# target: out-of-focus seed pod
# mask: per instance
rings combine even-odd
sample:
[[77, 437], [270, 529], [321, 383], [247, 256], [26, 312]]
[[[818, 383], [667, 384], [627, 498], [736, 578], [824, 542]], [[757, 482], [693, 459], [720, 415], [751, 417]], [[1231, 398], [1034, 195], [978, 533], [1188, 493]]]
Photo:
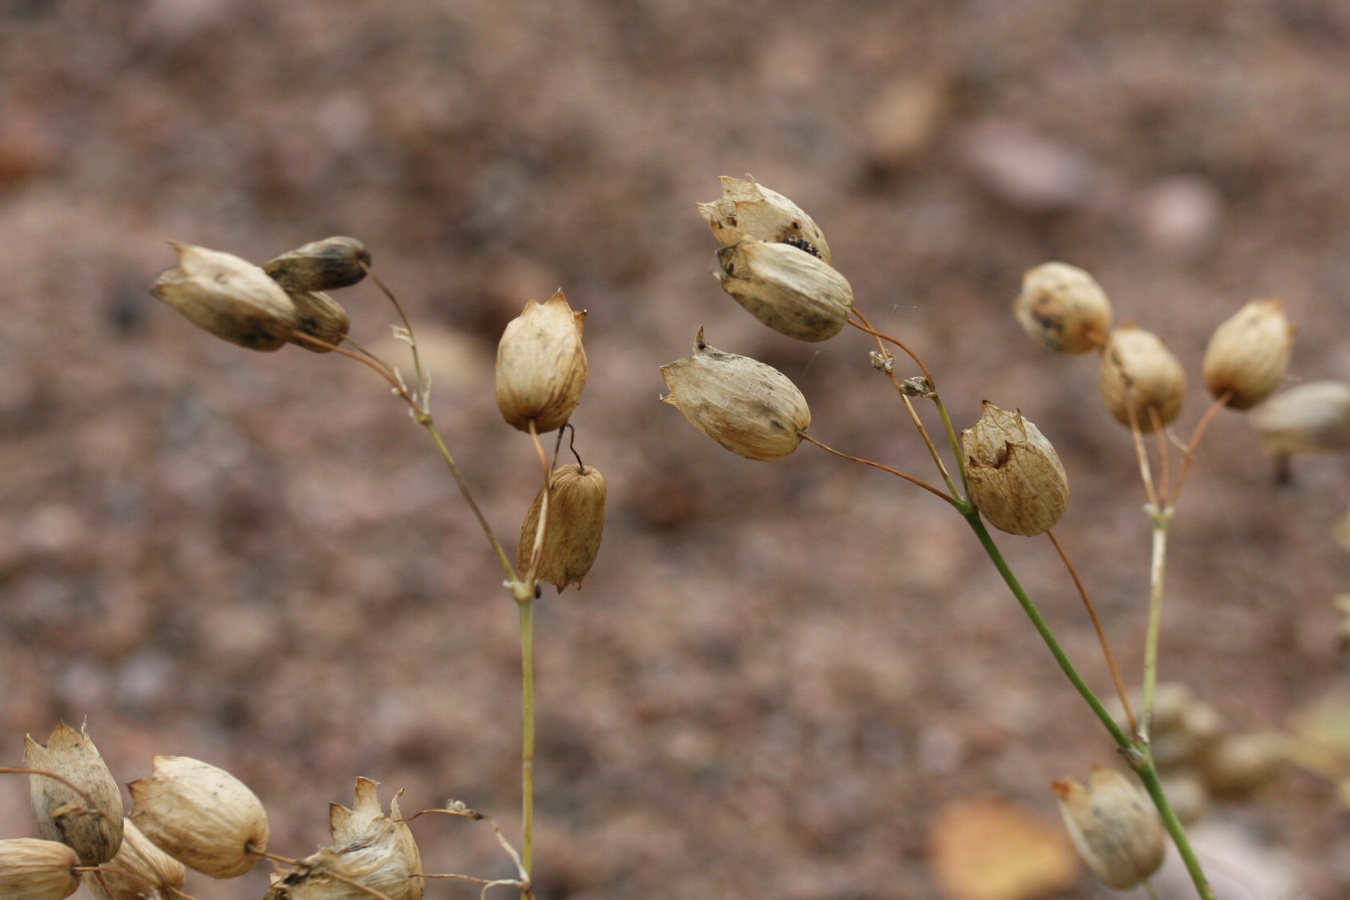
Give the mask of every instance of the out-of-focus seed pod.
[[30, 776], [31, 803], [41, 838], [68, 843], [76, 852], [82, 866], [96, 866], [114, 857], [122, 841], [123, 804], [118, 784], [83, 727], [79, 732], [61, 723], [52, 733], [46, 747], [26, 735], [24, 757], [25, 767], [50, 772], [78, 786], [85, 796], [80, 795], [64, 782], [38, 775]]
[[1165, 855], [1165, 836], [1161, 819], [1143, 788], [1116, 770], [1098, 766], [1093, 768], [1088, 788], [1071, 778], [1052, 782], [1065, 824], [1075, 848], [1097, 878], [1110, 887], [1121, 890], [1136, 886], [1159, 870]]
[[507, 423], [528, 433], [532, 420], [538, 433], [547, 433], [565, 425], [579, 402], [588, 375], [588, 362], [581, 342], [586, 311], [574, 312], [560, 289], [544, 305], [530, 299], [521, 315], [508, 324], [499, 343], [496, 365], [496, 392], [499, 409]]
[[729, 450], [750, 459], [768, 461], [785, 457], [795, 450], [811, 420], [810, 412], [803, 395], [787, 377], [772, 367], [747, 357], [724, 352], [707, 345], [701, 327], [696, 338], [693, 355], [660, 368], [670, 393], [661, 400], [676, 407], [691, 424]]
[[268, 351], [279, 349], [289, 339], [296, 327], [297, 314], [294, 303], [283, 289], [259, 267], [231, 254], [171, 241], [171, 245], [179, 255], [179, 264], [160, 273], [151, 290], [152, 296], [170, 305], [199, 327], [227, 341], [253, 350]]
[[1263, 449], [1268, 453], [1279, 455], [1322, 453], [1350, 448], [1350, 383], [1335, 381], [1321, 381], [1304, 383], [1272, 396], [1251, 412], [1249, 422], [1259, 433]]
[[792, 241], [800, 250], [803, 241], [826, 263], [831, 262], [831, 253], [822, 231], [810, 217], [788, 198], [755, 182], [750, 175], [744, 180], [721, 175], [722, 197], [715, 201], [697, 204], [698, 209], [721, 245], [730, 246], [744, 240], [775, 242]]
[[173, 900], [179, 896], [185, 882], [186, 870], [185, 866], [165, 853], [148, 840], [129, 819], [123, 822], [124, 840], [116, 856], [100, 874], [87, 880], [86, 887], [101, 900]]
[[[548, 522], [536, 579], [556, 585], [559, 592], [574, 582], [579, 586], [598, 555], [604, 527], [606, 495], [605, 478], [593, 467], [567, 463], [551, 473], [548, 489]], [[545, 491], [541, 490], [527, 514], [521, 530], [517, 562], [521, 574], [527, 571], [533, 552]]]
[[[349, 318], [344, 308], [325, 293], [314, 291], [301, 292], [291, 292], [290, 296], [296, 307], [296, 333], [308, 335], [334, 346], [339, 345], [349, 329]], [[298, 337], [292, 337], [291, 342], [315, 352], [322, 353], [330, 352], [329, 348], [317, 345]]]
[[1289, 760], [1289, 740], [1283, 735], [1272, 732], [1255, 732], [1227, 735], [1210, 749], [1200, 761], [1200, 772], [1211, 793], [1225, 799], [1245, 799], [1274, 781]]
[[1295, 329], [1289, 322], [1280, 298], [1252, 300], [1217, 328], [1209, 341], [1203, 361], [1203, 377], [1207, 388], [1216, 399], [1228, 394], [1228, 407], [1245, 411], [1266, 399], [1280, 386], [1288, 369]]
[[1181, 364], [1161, 340], [1151, 332], [1127, 324], [1112, 332], [1101, 358], [1098, 382], [1099, 392], [1107, 408], [1119, 422], [1129, 426], [1132, 407], [1142, 433], [1152, 432], [1154, 425], [1148, 410], [1155, 410], [1161, 425], [1165, 426], [1175, 419], [1183, 405], [1186, 389], [1186, 376]]
[[971, 500], [993, 527], [1008, 533], [1029, 536], [1043, 534], [1058, 522], [1067, 507], [1069, 492], [1066, 474], [1054, 448], [1034, 424], [1024, 419], [1019, 411], [1006, 411], [985, 400], [981, 417], [974, 426], [962, 433], [962, 447], [966, 458]]
[[724, 290], [765, 325], [791, 338], [813, 342], [826, 340], [842, 330], [853, 307], [853, 292], [847, 280], [827, 263], [786, 243], [768, 243], [760, 241], [740, 241], [717, 252], [720, 268], [717, 277]]
[[28, 838], [0, 839], [0, 896], [8, 900], [63, 900], [79, 890], [80, 879], [73, 869], [80, 864], [78, 856], [72, 848], [61, 842]]
[[1161, 776], [1162, 787], [1174, 812], [1183, 824], [1190, 825], [1200, 821], [1207, 815], [1211, 807], [1211, 796], [1203, 781], [1197, 773], [1187, 768]]
[[1350, 594], [1339, 594], [1334, 597], [1333, 605], [1340, 617], [1337, 629], [1338, 647], [1341, 654], [1350, 654]]
[[365, 244], [356, 238], [336, 236], [306, 244], [263, 264], [262, 269], [286, 290], [292, 293], [334, 290], [356, 284], [364, 278], [372, 258]]
[[1021, 292], [1013, 303], [1014, 316], [1025, 332], [1039, 343], [1053, 351], [1074, 355], [1101, 347], [1106, 343], [1112, 319], [1112, 307], [1104, 291], [1090, 274], [1079, 268], [1060, 262], [1047, 262], [1024, 272]]
[[200, 872], [216, 878], [232, 878], [250, 871], [259, 859], [258, 852], [265, 850], [270, 830], [262, 803], [245, 785], [225, 770], [188, 757], [154, 756], [152, 775], [129, 783], [135, 806], [130, 818], [151, 842], [175, 859]]

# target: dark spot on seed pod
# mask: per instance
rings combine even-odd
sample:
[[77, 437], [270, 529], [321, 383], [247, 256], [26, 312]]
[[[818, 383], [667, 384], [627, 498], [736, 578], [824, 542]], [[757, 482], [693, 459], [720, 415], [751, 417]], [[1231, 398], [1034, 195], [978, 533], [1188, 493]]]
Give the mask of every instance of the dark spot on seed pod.
[[814, 245], [805, 239], [798, 235], [792, 235], [783, 238], [781, 242], [797, 248], [818, 258], [822, 258], [820, 253]]

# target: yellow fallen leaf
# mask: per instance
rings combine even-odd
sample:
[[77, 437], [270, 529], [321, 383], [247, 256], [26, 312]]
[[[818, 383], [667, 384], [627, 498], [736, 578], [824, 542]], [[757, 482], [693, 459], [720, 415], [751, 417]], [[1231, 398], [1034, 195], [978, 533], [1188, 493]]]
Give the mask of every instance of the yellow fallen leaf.
[[955, 801], [944, 806], [929, 827], [929, 864], [944, 896], [951, 900], [1033, 900], [1063, 891], [1076, 883], [1080, 869], [1079, 861], [1059, 821], [1050, 822], [1010, 802], [991, 798]]

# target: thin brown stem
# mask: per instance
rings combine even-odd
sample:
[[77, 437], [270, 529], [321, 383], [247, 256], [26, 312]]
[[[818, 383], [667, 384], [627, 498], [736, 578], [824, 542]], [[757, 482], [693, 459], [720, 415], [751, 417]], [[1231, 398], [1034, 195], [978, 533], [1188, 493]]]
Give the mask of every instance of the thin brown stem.
[[1208, 426], [1217, 412], [1228, 405], [1231, 401], [1233, 396], [1231, 391], [1226, 391], [1209, 406], [1199, 421], [1184, 451], [1182, 468], [1172, 492], [1172, 500], [1174, 504], [1190, 471], [1196, 452]]
[[851, 455], [835, 449], [807, 434], [803, 433], [801, 438], [832, 454], [848, 460], [879, 469], [901, 478], [926, 490], [950, 504], [958, 507], [958, 502], [952, 496], [912, 475], [873, 461]]
[[936, 381], [930, 370], [918, 355], [904, 343], [890, 335], [875, 329], [865, 315], [859, 310], [855, 308], [852, 312], [859, 321], [849, 320], [849, 324], [871, 335], [879, 340], [893, 344], [913, 360], [920, 369], [929, 385], [936, 389]]
[[104, 813], [93, 800], [89, 793], [70, 780], [54, 772], [44, 770], [21, 767], [10, 767], [0, 766], [0, 774], [21, 774], [34, 775], [49, 778], [62, 783], [79, 797], [84, 803], [88, 813], [100, 817], [105, 817]]

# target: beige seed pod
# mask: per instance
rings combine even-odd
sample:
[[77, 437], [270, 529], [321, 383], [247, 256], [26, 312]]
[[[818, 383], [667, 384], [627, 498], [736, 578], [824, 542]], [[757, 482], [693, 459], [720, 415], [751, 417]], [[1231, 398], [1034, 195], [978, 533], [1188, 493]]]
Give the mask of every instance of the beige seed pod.
[[579, 402], [588, 375], [588, 361], [581, 341], [586, 313], [573, 311], [560, 289], [544, 305], [530, 299], [521, 315], [508, 324], [499, 343], [496, 364], [496, 391], [498, 406], [506, 422], [519, 430], [528, 432], [532, 421], [538, 433], [547, 433], [565, 425]]
[[1099, 392], [1107, 408], [1119, 422], [1129, 426], [1132, 407], [1141, 431], [1147, 433], [1153, 431], [1153, 421], [1149, 409], [1155, 410], [1161, 424], [1165, 426], [1176, 418], [1184, 402], [1187, 382], [1184, 370], [1178, 360], [1156, 335], [1127, 323], [1112, 332], [1101, 358], [1098, 382]]
[[697, 204], [698, 210], [721, 245], [730, 246], [744, 240], [756, 240], [768, 242], [789, 242], [816, 255], [826, 263], [831, 262], [831, 253], [822, 231], [810, 217], [788, 198], [755, 182], [751, 175], [744, 180], [722, 175], [719, 179], [724, 193], [719, 200]]
[[789, 244], [757, 241], [741, 241], [718, 251], [720, 270], [716, 276], [724, 290], [759, 320], [776, 331], [798, 340], [814, 342], [826, 340], [842, 330], [853, 307], [854, 296], [848, 280], [824, 261]]
[[1227, 735], [1210, 748], [1199, 763], [1200, 773], [1212, 795], [1226, 799], [1245, 799], [1272, 783], [1284, 769], [1290, 758], [1290, 740], [1283, 735], [1275, 732], [1254, 732]]
[[985, 400], [981, 417], [974, 426], [962, 433], [962, 447], [966, 458], [971, 500], [993, 527], [1008, 533], [1029, 536], [1042, 534], [1054, 526], [1067, 508], [1069, 493], [1066, 474], [1054, 448], [1034, 424], [1024, 419], [1019, 411], [1006, 411]]
[[[536, 576], [538, 581], [554, 584], [560, 592], [574, 582], [579, 586], [595, 561], [600, 547], [605, 519], [606, 485], [604, 477], [592, 466], [583, 467], [579, 464], [566, 464], [551, 473], [548, 489], [548, 523]], [[542, 489], [535, 499], [522, 525], [517, 561], [521, 574], [527, 572], [533, 551], [545, 493]]]
[[266, 846], [269, 832], [265, 811], [260, 801], [242, 782], [218, 767], [187, 757], [154, 756], [152, 775], [129, 783], [135, 806], [130, 818], [154, 845], [189, 867], [215, 878], [232, 878], [252, 870]]
[[261, 268], [290, 293], [334, 290], [356, 284], [364, 278], [372, 258], [365, 244], [356, 238], [336, 236], [309, 243], [266, 262]]
[[63, 900], [76, 892], [80, 885], [80, 878], [73, 869], [81, 864], [76, 852], [64, 843], [28, 838], [0, 839], [0, 896], [8, 900]]
[[147, 839], [128, 818], [123, 824], [124, 839], [117, 855], [99, 875], [88, 879], [86, 885], [92, 894], [102, 900], [174, 900], [179, 897], [186, 878], [186, 869], [184, 865], [166, 854]]
[[1302, 384], [1272, 396], [1251, 412], [1249, 421], [1259, 434], [1263, 448], [1267, 453], [1284, 455], [1322, 453], [1350, 448], [1350, 383], [1335, 381], [1321, 381]]
[[39, 834], [44, 839], [68, 843], [76, 852], [82, 866], [96, 866], [114, 857], [122, 841], [123, 804], [119, 786], [83, 726], [79, 732], [61, 723], [52, 733], [46, 746], [25, 736], [24, 767], [50, 772], [79, 787], [83, 796], [65, 782], [38, 775], [30, 775], [30, 796]]
[[1203, 376], [1206, 386], [1215, 399], [1229, 394], [1228, 407], [1245, 411], [1266, 399], [1280, 386], [1288, 369], [1295, 329], [1289, 322], [1280, 298], [1252, 300], [1215, 330], [1207, 346], [1203, 364]]
[[786, 376], [769, 366], [752, 359], [718, 350], [706, 344], [700, 327], [694, 346], [694, 354], [660, 368], [670, 393], [661, 400], [676, 407], [691, 424], [729, 450], [750, 459], [768, 461], [785, 457], [795, 450], [811, 420], [810, 411], [802, 394]]
[[[336, 346], [341, 343], [349, 328], [349, 318], [344, 308], [325, 293], [314, 291], [301, 292], [291, 292], [290, 296], [295, 305], [297, 315], [296, 332], [314, 337], [328, 344]], [[292, 337], [291, 342], [315, 352], [322, 353], [330, 352], [329, 348], [316, 345], [299, 337]]]
[[1104, 291], [1090, 274], [1079, 268], [1060, 262], [1047, 262], [1024, 272], [1021, 292], [1013, 303], [1014, 316], [1025, 332], [1042, 345], [1056, 352], [1075, 355], [1103, 346], [1106, 342], [1112, 319], [1112, 307]]
[[1057, 795], [1062, 816], [1076, 850], [1097, 878], [1110, 887], [1121, 890], [1133, 887], [1150, 877], [1162, 866], [1166, 848], [1164, 830], [1160, 817], [1143, 788], [1120, 772], [1096, 765], [1092, 771], [1088, 788], [1071, 778], [1053, 782], [1052, 787]]
[[199, 327], [227, 341], [253, 350], [270, 351], [280, 348], [291, 336], [297, 324], [295, 304], [284, 290], [259, 267], [230, 254], [171, 241], [171, 245], [179, 255], [179, 264], [160, 273], [151, 290], [152, 296], [170, 305]]

